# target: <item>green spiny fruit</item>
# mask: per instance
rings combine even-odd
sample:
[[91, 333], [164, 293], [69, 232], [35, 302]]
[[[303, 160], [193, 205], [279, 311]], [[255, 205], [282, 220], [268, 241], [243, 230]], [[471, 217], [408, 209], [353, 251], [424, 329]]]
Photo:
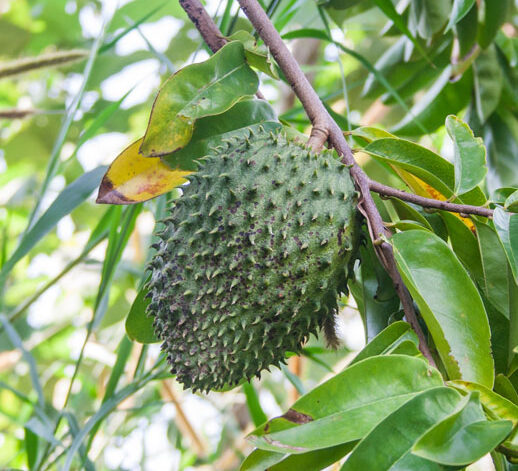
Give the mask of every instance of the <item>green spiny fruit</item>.
[[162, 221], [165, 228], [159, 235], [161, 240], [150, 266], [152, 273], [149, 289], [151, 301], [147, 312], [154, 317], [154, 325], [174, 374], [185, 387], [205, 391], [232, 387], [259, 374], [263, 370], [283, 362], [287, 351], [300, 352], [303, 342], [320, 327], [333, 332], [338, 293], [345, 292], [348, 272], [358, 238], [357, 195], [348, 170], [330, 150], [315, 155], [302, 145], [288, 140], [282, 132], [270, 133], [260, 132], [247, 138], [233, 139], [202, 161], [198, 172], [189, 177], [190, 182], [171, 210], [171, 215]]

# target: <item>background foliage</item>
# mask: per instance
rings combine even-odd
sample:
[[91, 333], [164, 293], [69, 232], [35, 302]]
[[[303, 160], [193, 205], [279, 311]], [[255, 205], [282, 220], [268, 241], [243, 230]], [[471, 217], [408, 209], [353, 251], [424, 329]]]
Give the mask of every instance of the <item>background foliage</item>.
[[[438, 372], [414, 385], [417, 370], [426, 369], [406, 324], [397, 322], [402, 316], [394, 290], [368, 245], [362, 248], [362, 263], [340, 316], [344, 346], [334, 353], [324, 348], [322, 340], [311, 339], [301, 360], [291, 359], [290, 367], [264, 375], [262, 380], [225, 394], [193, 395], [174, 384], [155, 344], [132, 343], [126, 335], [124, 321], [142, 284], [155, 220], [165, 213], [167, 194], [137, 206], [96, 206], [92, 194], [115, 156], [145, 133], [153, 99], [166, 77], [188, 64], [208, 59], [208, 51], [176, 1], [134, 0], [116, 7], [116, 2], [15, 0], [0, 3], [0, 109], [8, 114], [0, 123], [1, 208], [0, 463], [6, 467], [38, 469], [237, 469], [254, 444], [261, 449], [248, 457], [242, 469], [263, 469], [266, 463], [280, 469], [333, 465], [376, 423], [378, 427], [364, 438], [343, 469], [392, 469], [390, 463], [372, 463], [372, 450], [398, 422], [413, 416], [423, 400], [438, 407], [425, 413], [440, 429], [416, 430], [410, 445], [393, 442], [388, 446], [404, 463], [426, 469], [460, 469], [483, 456], [434, 447], [438, 438], [467, 431], [475, 424], [484, 430], [484, 455], [509, 435], [509, 419], [518, 422], [518, 392], [516, 281], [518, 251], [512, 230], [516, 231], [514, 187], [518, 186], [518, 48], [515, 2], [425, 1], [275, 0], [264, 5], [278, 30], [289, 43], [330, 111], [349, 138], [368, 174], [377, 180], [424, 195], [496, 207], [494, 226], [482, 218], [462, 219], [445, 212], [429, 212], [397, 200], [377, 201], [385, 221], [399, 232], [393, 241], [399, 266], [433, 338], [442, 372], [464, 396], [443, 386]], [[248, 55], [246, 60], [260, 70], [261, 89], [282, 120], [298, 131], [307, 131], [309, 121], [270, 61]], [[344, 406], [322, 411], [315, 403], [337, 399], [335, 384], [360, 384], [371, 375], [377, 383], [358, 392], [369, 409], [374, 402], [380, 407], [376, 422], [360, 424], [344, 413], [350, 397], [339, 390]], [[280, 425], [275, 440], [313, 453], [305, 456], [267, 445], [261, 423], [286, 411], [298, 396], [314, 389], [293, 407], [317, 417], [312, 429]], [[15, 59], [74, 49], [77, 60], [54, 67], [40, 67], [16, 77], [8, 74]], [[228, 35], [252, 27], [238, 14], [236, 1], [207, 5], [221, 30]], [[389, 387], [400, 377], [402, 392], [416, 397], [394, 417]], [[497, 470], [514, 469], [499, 452], [492, 457]], [[461, 166], [467, 149], [479, 155], [478, 165]], [[364, 342], [360, 316], [370, 345], [340, 374]], [[461, 319], [468, 302], [470, 317], [463, 325], [448, 320], [452, 311]], [[437, 278], [433, 291], [423, 272], [423, 266]], [[261, 110], [261, 121], [276, 121], [268, 110]], [[22, 120], [8, 117], [12, 108], [26, 115]], [[166, 164], [190, 161], [177, 156], [164, 159]], [[479, 172], [486, 147], [488, 172]], [[336, 429], [343, 423], [342, 439], [336, 443]], [[474, 139], [466, 125], [455, 114], [462, 118], [482, 141]], [[394, 373], [387, 377], [372, 375], [377, 370]], [[495, 369], [488, 361], [491, 340]], [[333, 382], [312, 388], [334, 374]], [[240, 32], [234, 38], [246, 41], [250, 38]], [[350, 422], [359, 426], [352, 432], [345, 428]], [[257, 427], [247, 443], [242, 438]], [[443, 353], [452, 349], [454, 361]], [[397, 139], [390, 132], [413, 142]]]

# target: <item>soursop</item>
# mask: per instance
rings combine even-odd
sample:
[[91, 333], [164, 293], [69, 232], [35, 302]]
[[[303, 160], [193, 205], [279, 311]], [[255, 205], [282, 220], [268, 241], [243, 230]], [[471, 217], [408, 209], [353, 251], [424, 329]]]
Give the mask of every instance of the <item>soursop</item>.
[[340, 162], [333, 151], [326, 150], [319, 154], [313, 153], [301, 144], [288, 140], [281, 130], [274, 133], [258, 132], [246, 138], [234, 139], [216, 149], [202, 161], [197, 172], [188, 177], [191, 183], [183, 188], [183, 195], [176, 200], [169, 216], [164, 219], [156, 254], [150, 263], [151, 277], [148, 287], [151, 300], [148, 309], [173, 373], [185, 387], [204, 391], [229, 388], [260, 374], [262, 370], [283, 362], [287, 351], [298, 352], [311, 333], [333, 325], [339, 293], [344, 292], [358, 237], [357, 193], [347, 167]]

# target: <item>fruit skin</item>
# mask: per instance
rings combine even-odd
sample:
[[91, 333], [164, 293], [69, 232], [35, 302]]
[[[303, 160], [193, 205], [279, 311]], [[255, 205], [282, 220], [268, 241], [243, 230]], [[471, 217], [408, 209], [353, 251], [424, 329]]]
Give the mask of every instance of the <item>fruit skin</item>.
[[262, 370], [285, 361], [286, 351], [299, 352], [307, 338], [321, 327], [333, 326], [339, 292], [346, 292], [347, 278], [359, 237], [357, 195], [347, 167], [340, 162], [331, 150], [316, 155], [300, 144], [288, 140], [281, 131], [274, 133], [259, 132], [248, 137], [228, 141], [203, 160], [198, 172], [189, 176], [190, 183], [164, 220], [157, 251], [150, 264], [151, 279], [148, 285], [151, 299], [147, 313], [154, 317], [154, 326], [177, 380], [189, 389], [206, 391], [229, 388], [260, 374]]

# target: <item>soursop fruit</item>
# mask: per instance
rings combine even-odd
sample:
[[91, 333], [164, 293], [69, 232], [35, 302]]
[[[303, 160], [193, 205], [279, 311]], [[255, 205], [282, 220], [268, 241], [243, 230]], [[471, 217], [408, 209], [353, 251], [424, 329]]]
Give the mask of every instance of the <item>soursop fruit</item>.
[[334, 152], [326, 150], [319, 154], [312, 153], [301, 144], [288, 140], [281, 130], [274, 133], [258, 132], [246, 138], [234, 139], [216, 149], [202, 161], [197, 172], [188, 177], [190, 184], [183, 188], [183, 195], [175, 201], [170, 216], [164, 219], [156, 254], [150, 263], [151, 277], [148, 287], [151, 299], [147, 312], [154, 317], [154, 325], [174, 374], [185, 387], [203, 391], [227, 389], [260, 374], [262, 370], [284, 361], [286, 351], [299, 352], [310, 334], [322, 327], [332, 333], [339, 292], [344, 292], [358, 237], [357, 193], [347, 167], [338, 160]]

